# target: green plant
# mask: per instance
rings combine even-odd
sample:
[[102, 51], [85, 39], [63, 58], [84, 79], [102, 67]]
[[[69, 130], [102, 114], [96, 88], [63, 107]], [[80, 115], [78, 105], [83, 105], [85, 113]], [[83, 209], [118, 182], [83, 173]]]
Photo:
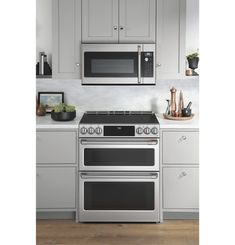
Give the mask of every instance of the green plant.
[[71, 112], [75, 111], [75, 106], [64, 104], [66, 103], [61, 103], [53, 107], [54, 112], [58, 113], [59, 112]]
[[186, 56], [188, 60], [189, 58], [189, 60], [192, 59], [199, 57], [199, 55], [196, 51], [196, 53], [193, 53]]

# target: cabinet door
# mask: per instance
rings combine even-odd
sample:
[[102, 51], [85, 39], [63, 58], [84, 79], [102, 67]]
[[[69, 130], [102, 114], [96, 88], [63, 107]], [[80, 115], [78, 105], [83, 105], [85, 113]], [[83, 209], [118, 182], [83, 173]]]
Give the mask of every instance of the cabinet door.
[[175, 132], [163, 132], [163, 164], [198, 164], [199, 162], [199, 133], [197, 132], [192, 132], [179, 131]]
[[186, 28], [186, 0], [157, 0], [157, 17], [156, 54], [156, 75], [158, 79], [165, 78], [169, 79], [173, 78], [180, 78], [184, 77], [185, 73], [185, 50]]
[[65, 163], [75, 164], [76, 162], [76, 133], [74, 132], [37, 132], [37, 136], [36, 149], [37, 153], [36, 156], [36, 160], [37, 164], [67, 164]]
[[124, 43], [127, 42], [134, 42], [155, 43], [155, 0], [120, 0], [119, 15], [119, 41]]
[[53, 78], [72, 78], [70, 79], [80, 78], [80, 54], [81, 32], [81, 0], [53, 0], [53, 47], [52, 68]]
[[199, 209], [199, 168], [174, 168], [168, 167], [170, 168], [163, 168], [163, 209]]
[[108, 42], [118, 42], [118, 0], [83, 0], [82, 3], [82, 41], [86, 43], [99, 42], [103, 43]]
[[71, 208], [75, 208], [75, 197], [76, 171], [75, 167], [37, 167], [36, 196], [36, 207], [39, 209], [61, 208], [62, 209]]

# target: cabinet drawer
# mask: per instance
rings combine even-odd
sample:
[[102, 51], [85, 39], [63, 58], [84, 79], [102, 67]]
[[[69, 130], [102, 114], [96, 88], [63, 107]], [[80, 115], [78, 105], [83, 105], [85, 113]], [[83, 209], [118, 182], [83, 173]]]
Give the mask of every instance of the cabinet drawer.
[[37, 167], [36, 188], [36, 205], [38, 209], [44, 209], [44, 208], [48, 209], [59, 208], [63, 209], [70, 208], [75, 208], [75, 186], [76, 172], [75, 167]]
[[39, 164], [47, 164], [45, 163], [53, 164], [68, 163], [72, 164], [76, 163], [76, 133], [74, 132], [37, 132], [36, 153], [36, 162]]
[[199, 162], [199, 133], [197, 132], [190, 132], [181, 131], [177, 132], [163, 132], [163, 164], [198, 164]]
[[195, 209], [199, 208], [199, 168], [174, 168], [168, 167], [170, 168], [163, 168], [163, 209]]

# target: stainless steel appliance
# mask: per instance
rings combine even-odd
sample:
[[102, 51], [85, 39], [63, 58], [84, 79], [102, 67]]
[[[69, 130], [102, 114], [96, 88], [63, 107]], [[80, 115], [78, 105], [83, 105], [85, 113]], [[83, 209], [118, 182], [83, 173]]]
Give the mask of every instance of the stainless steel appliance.
[[159, 212], [159, 125], [156, 116], [151, 112], [88, 112], [83, 115], [79, 127], [80, 132], [79, 155], [79, 221], [84, 222], [159, 222], [160, 217]]
[[110, 85], [114, 84], [125, 85], [155, 85], [155, 44], [82, 44], [82, 84], [85, 85]]

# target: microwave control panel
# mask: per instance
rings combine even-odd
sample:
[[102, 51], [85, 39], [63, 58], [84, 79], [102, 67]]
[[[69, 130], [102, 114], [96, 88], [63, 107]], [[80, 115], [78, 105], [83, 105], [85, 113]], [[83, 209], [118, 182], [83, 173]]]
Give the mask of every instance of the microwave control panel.
[[141, 76], [144, 77], [153, 77], [154, 67], [154, 63], [153, 52], [142, 52], [141, 55]]

